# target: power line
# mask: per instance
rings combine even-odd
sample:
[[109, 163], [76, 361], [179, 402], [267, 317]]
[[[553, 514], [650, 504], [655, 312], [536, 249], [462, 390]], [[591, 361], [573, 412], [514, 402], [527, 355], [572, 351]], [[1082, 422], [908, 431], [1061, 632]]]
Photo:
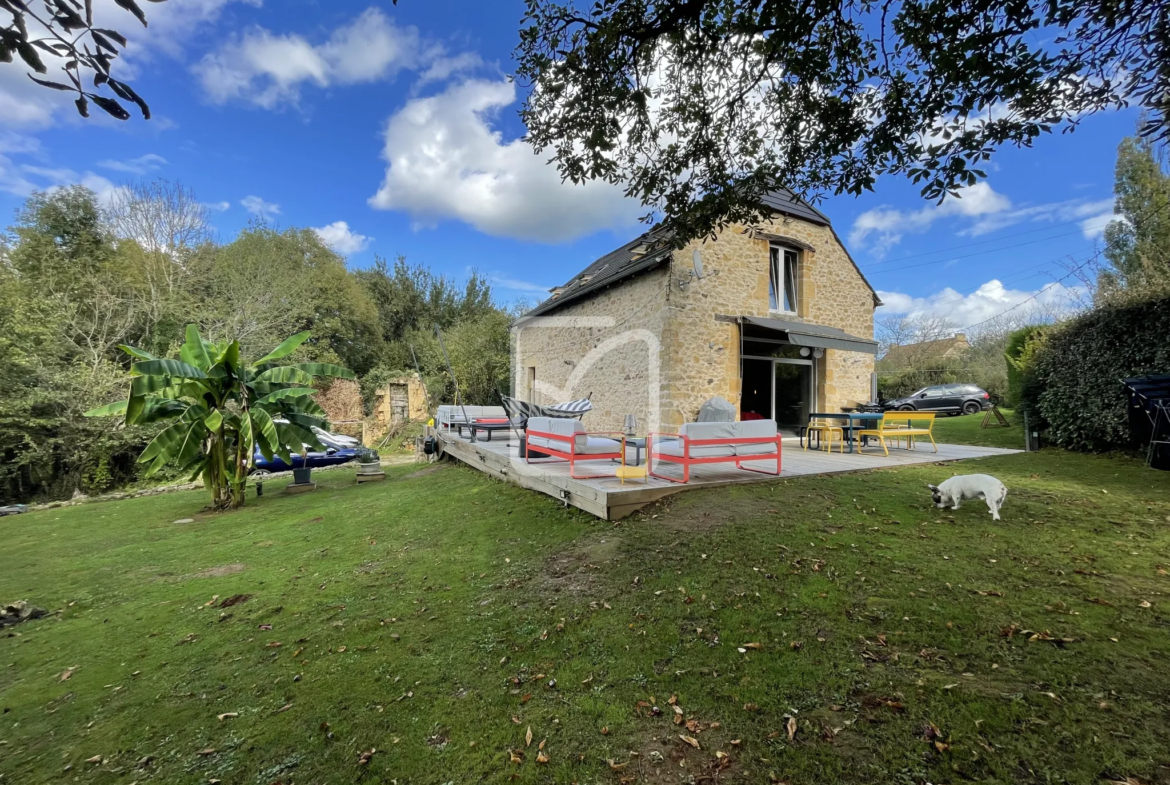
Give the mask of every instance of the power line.
[[[1047, 237], [1025, 242], [1013, 244], [983, 251], [926, 262], [894, 268], [890, 268], [868, 272], [869, 275], [874, 275], [947, 263], [965, 259], [1013, 249], [1054, 239], [1055, 237]], [[1059, 237], [1067, 235], [1056, 235]]]
[[[959, 246], [946, 247], [904, 256], [872, 262], [867, 266], [874, 266], [908, 260], [936, 254], [940, 254], [955, 250], [961, 250], [976, 245], [980, 245], [1031, 234], [1038, 232], [1044, 232], [1062, 226], [1084, 222], [1087, 218], [1052, 224], [1039, 228], [997, 237], [981, 241], [976, 241]], [[1077, 234], [1079, 232], [1068, 232], [1042, 239], [1050, 239]], [[993, 249], [985, 253], [990, 253], [997, 249]]]

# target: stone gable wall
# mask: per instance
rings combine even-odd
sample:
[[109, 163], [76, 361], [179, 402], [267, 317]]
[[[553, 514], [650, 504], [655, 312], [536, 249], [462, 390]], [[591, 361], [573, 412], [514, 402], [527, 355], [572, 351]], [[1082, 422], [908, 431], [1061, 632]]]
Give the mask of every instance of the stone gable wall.
[[667, 331], [667, 271], [665, 267], [637, 276], [587, 299], [571, 303], [549, 315], [519, 322], [512, 329], [513, 357], [512, 368], [514, 396], [529, 401], [528, 382], [529, 367], [536, 367], [536, 403], [547, 405], [590, 395], [595, 408], [582, 421], [590, 431], [621, 430], [626, 413], [636, 415], [639, 432], [658, 427], [659, 400], [664, 393], [663, 382], [667, 377], [661, 343]]

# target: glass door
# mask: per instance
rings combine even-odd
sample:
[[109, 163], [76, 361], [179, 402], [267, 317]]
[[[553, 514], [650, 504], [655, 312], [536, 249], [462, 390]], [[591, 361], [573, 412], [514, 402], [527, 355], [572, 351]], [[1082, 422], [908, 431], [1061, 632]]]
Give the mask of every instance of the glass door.
[[808, 423], [808, 418], [811, 411], [813, 367], [811, 362], [775, 360], [774, 365], [774, 418], [779, 429], [795, 432]]

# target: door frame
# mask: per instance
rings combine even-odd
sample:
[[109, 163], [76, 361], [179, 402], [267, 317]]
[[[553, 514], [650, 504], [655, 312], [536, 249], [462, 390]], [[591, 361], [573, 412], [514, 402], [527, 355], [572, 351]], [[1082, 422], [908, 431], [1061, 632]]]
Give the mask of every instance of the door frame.
[[[766, 361], [772, 364], [770, 370], [772, 382], [772, 392], [770, 398], [770, 413], [772, 421], [776, 421], [775, 400], [775, 382], [776, 364], [804, 365], [811, 368], [808, 393], [809, 399], [809, 404], [808, 408], [810, 413], [817, 411], [818, 370], [816, 358], [804, 359], [764, 357], [755, 355], [745, 355], [741, 353], [740, 363], [741, 398], [742, 400], [743, 370], [743, 360]], [[788, 342], [776, 340], [767, 342], [785, 345], [793, 345]], [[753, 337], [753, 341], [760, 340]]]

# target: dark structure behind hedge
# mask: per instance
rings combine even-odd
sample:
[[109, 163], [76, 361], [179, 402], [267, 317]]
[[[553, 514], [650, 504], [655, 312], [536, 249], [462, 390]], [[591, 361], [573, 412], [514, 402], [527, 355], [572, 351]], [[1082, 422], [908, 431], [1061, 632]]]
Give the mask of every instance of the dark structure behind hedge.
[[1046, 332], [1043, 345], [1025, 371], [1021, 392], [1023, 407], [1047, 429], [1047, 440], [1065, 448], [1084, 451], [1098, 451], [1130, 446], [1133, 442], [1126, 409], [1127, 398], [1120, 379], [1154, 373], [1170, 373], [1170, 298], [1162, 298], [1141, 304], [1118, 307], [1103, 307]]

